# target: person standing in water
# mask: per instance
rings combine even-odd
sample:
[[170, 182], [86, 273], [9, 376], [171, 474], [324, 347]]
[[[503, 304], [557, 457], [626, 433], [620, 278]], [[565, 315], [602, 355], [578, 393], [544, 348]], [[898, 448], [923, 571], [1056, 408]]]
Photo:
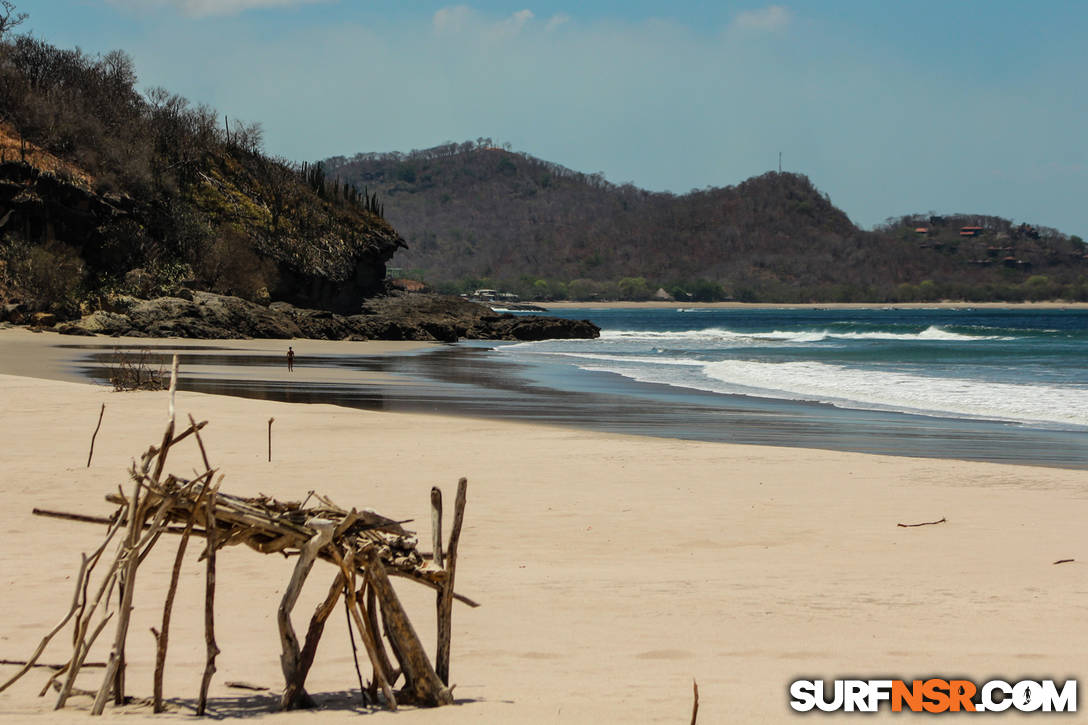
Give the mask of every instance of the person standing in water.
[[295, 354], [292, 347], [289, 346], [287, 353], [287, 366], [289, 371], [293, 371], [294, 362]]

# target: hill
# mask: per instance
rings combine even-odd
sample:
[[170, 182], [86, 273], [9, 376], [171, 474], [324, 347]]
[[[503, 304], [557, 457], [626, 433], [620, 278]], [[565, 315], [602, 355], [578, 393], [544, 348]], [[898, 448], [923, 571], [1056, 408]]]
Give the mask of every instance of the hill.
[[[904, 217], [874, 231], [861, 230], [803, 175], [771, 172], [735, 185], [676, 195], [611, 184], [598, 174], [588, 175], [481, 140], [410, 152], [327, 158], [322, 164], [330, 175], [382, 196], [387, 217], [409, 243], [393, 262], [408, 275], [444, 291], [460, 292], [479, 287], [500, 287], [532, 299], [648, 298], [661, 285], [682, 299], [734, 299], [754, 301], [883, 301], [952, 298], [973, 299], [1088, 298], [1088, 264], [1083, 243], [1051, 229], [1036, 230], [1031, 237], [1007, 220], [972, 216], [948, 217], [919, 234], [916, 216]], [[981, 227], [974, 237], [960, 237], [957, 224]]]
[[362, 298], [384, 289], [385, 264], [404, 241], [381, 216], [376, 200], [325, 177], [319, 166], [299, 165], [261, 153], [261, 126], [221, 119], [215, 111], [158, 88], [141, 95], [131, 60], [119, 50], [99, 57], [56, 47], [29, 35], [12, 36], [0, 21], [0, 297], [19, 298], [67, 318], [99, 307], [102, 297], [119, 293], [150, 297], [199, 289], [265, 302], [276, 299], [313, 307], [357, 313]]

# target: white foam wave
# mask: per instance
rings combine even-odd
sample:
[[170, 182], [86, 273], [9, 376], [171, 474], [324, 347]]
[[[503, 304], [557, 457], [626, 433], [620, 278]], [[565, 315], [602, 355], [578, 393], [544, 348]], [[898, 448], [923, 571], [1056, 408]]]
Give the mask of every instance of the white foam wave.
[[968, 335], [949, 331], [933, 325], [918, 333], [901, 333], [877, 331], [865, 332], [837, 332], [829, 330], [788, 331], [776, 330], [761, 332], [741, 332], [715, 327], [698, 330], [672, 331], [610, 330], [602, 331], [600, 339], [606, 341], [670, 341], [681, 342], [704, 341], [736, 344], [785, 343], [810, 343], [831, 340], [940, 341], [970, 342], [1014, 339], [1008, 337], [985, 335]]
[[827, 402], [839, 405], [1008, 420], [1024, 422], [1048, 422], [1088, 426], [1088, 389], [1076, 387], [1010, 384], [967, 379], [924, 376], [905, 372], [864, 370], [816, 362], [770, 363], [730, 360], [706, 364], [704, 371], [706, 376], [727, 386], [738, 386], [771, 397]]

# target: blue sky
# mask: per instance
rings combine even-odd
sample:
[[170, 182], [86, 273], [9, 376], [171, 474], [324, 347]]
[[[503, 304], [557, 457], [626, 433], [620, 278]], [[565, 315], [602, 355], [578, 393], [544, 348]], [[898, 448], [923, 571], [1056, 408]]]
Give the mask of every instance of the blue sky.
[[776, 2], [596, 1], [449, 2], [377, 0], [14, 0], [31, 17], [24, 28], [54, 43], [100, 53], [119, 47], [133, 56], [143, 87], [162, 86], [241, 120], [262, 122], [267, 151], [298, 161], [373, 151], [403, 151], [484, 136], [585, 173], [603, 172], [610, 181], [682, 193], [694, 188], [731, 185], [777, 167], [780, 150], [784, 169], [805, 174], [858, 224], [867, 227], [899, 214], [934, 211], [994, 214], [1088, 236], [1088, 2], [985, 0], [804, 0]]

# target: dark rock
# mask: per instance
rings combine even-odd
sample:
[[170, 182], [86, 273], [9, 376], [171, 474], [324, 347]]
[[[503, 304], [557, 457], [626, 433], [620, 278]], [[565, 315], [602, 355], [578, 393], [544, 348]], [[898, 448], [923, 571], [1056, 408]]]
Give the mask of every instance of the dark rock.
[[52, 327], [58, 322], [57, 315], [47, 312], [35, 312], [30, 317], [30, 325], [37, 327]]
[[65, 334], [92, 334], [213, 339], [245, 338], [359, 340], [373, 339], [439, 342], [454, 342], [462, 337], [498, 340], [538, 340], [559, 337], [596, 337], [600, 332], [592, 323], [541, 317], [520, 317], [508, 314], [498, 316], [488, 307], [459, 298], [416, 294], [369, 299], [365, 313], [346, 316], [325, 310], [310, 310], [279, 301], [264, 306], [238, 298], [203, 292], [193, 292], [191, 301], [173, 296], [140, 301], [133, 298], [117, 298], [110, 304], [118, 313], [100, 309], [74, 323], [62, 323], [57, 329]]
[[21, 303], [9, 303], [0, 307], [0, 320], [8, 321], [14, 324], [22, 324], [28, 319], [28, 310], [25, 304]]

